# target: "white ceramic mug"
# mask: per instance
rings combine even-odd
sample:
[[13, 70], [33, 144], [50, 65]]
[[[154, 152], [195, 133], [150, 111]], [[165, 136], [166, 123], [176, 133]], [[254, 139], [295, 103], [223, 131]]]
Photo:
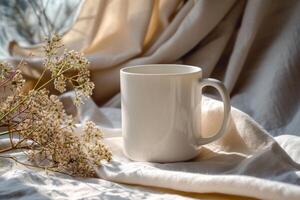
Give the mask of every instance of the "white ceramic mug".
[[[122, 123], [122, 131], [124, 143], [124, 152], [130, 159], [138, 161], [163, 162], [172, 162], [188, 160], [198, 155], [199, 146], [209, 143], [218, 139], [224, 134], [229, 120], [230, 106], [230, 101], [229, 96], [224, 86], [220, 81], [213, 79], [202, 79], [202, 73], [201, 68], [192, 66], [169, 64], [150, 64], [123, 68], [120, 73], [121, 79]], [[206, 86], [211, 86], [217, 89], [221, 96], [224, 103], [224, 117], [222, 125], [218, 133], [208, 138], [203, 137], [200, 126], [201, 122], [199, 117], [196, 117], [196, 110], [201, 110], [201, 102], [202, 88]]]

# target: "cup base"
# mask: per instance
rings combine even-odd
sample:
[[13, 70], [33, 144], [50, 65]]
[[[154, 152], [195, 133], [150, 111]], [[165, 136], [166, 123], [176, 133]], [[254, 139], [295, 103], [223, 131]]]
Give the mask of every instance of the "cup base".
[[160, 157], [160, 158], [158, 157], [146, 155], [134, 155], [134, 156], [129, 154], [124, 148], [123, 151], [123, 152], [125, 156], [129, 159], [133, 161], [139, 162], [143, 162], [160, 163], [168, 163], [185, 162], [191, 160], [195, 158], [199, 155], [199, 151], [195, 151], [194, 153], [189, 155], [190, 156], [185, 155], [184, 157]]

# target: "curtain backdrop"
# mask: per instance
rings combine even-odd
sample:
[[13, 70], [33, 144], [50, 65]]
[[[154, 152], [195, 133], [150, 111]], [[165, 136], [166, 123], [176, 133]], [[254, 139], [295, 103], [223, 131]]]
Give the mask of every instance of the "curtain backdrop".
[[[69, 31], [63, 36], [67, 47], [83, 51], [91, 62], [92, 78], [96, 85], [93, 98], [100, 105], [106, 102], [119, 92], [119, 72], [120, 68], [131, 65], [157, 63], [182, 63], [202, 67], [205, 77], [214, 77], [223, 81], [230, 92], [233, 105], [249, 114], [265, 128], [274, 135], [283, 134], [299, 134], [300, 116], [299, 102], [300, 98], [300, 1], [294, 0], [285, 1], [279, 0], [253, 0], [249, 1], [239, 0], [189, 0], [185, 1], [177, 0], [148, 0], [144, 1], [136, 0], [86, 0], [82, 6], [78, 19]], [[24, 71], [28, 78], [34, 80], [41, 71], [40, 58], [36, 57], [29, 60], [30, 68]], [[29, 51], [35, 50], [22, 47], [16, 43], [7, 50], [11, 54], [10, 60], [17, 60], [17, 55], [24, 55]]]

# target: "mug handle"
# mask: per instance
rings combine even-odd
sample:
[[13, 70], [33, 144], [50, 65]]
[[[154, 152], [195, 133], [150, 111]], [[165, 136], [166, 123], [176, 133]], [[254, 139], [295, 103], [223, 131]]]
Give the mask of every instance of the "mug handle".
[[226, 88], [222, 82], [218, 80], [209, 78], [207, 79], [199, 79], [201, 90], [205, 87], [207, 86], [211, 86], [217, 89], [217, 90], [220, 94], [224, 104], [224, 112], [222, 125], [218, 132], [214, 135], [208, 138], [202, 138], [197, 140], [198, 145], [202, 145], [213, 142], [223, 136], [225, 132], [229, 122], [230, 112], [231, 108], [230, 103], [230, 99], [227, 91]]

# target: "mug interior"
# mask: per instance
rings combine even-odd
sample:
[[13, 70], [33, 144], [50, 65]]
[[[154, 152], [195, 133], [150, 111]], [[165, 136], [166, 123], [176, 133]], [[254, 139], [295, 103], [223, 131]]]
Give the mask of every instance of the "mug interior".
[[122, 73], [130, 74], [143, 75], [176, 75], [185, 74], [196, 73], [201, 72], [201, 68], [193, 66], [184, 65], [162, 64], [152, 64], [150, 65], [141, 65], [129, 67], [126, 67], [122, 69], [121, 70]]

